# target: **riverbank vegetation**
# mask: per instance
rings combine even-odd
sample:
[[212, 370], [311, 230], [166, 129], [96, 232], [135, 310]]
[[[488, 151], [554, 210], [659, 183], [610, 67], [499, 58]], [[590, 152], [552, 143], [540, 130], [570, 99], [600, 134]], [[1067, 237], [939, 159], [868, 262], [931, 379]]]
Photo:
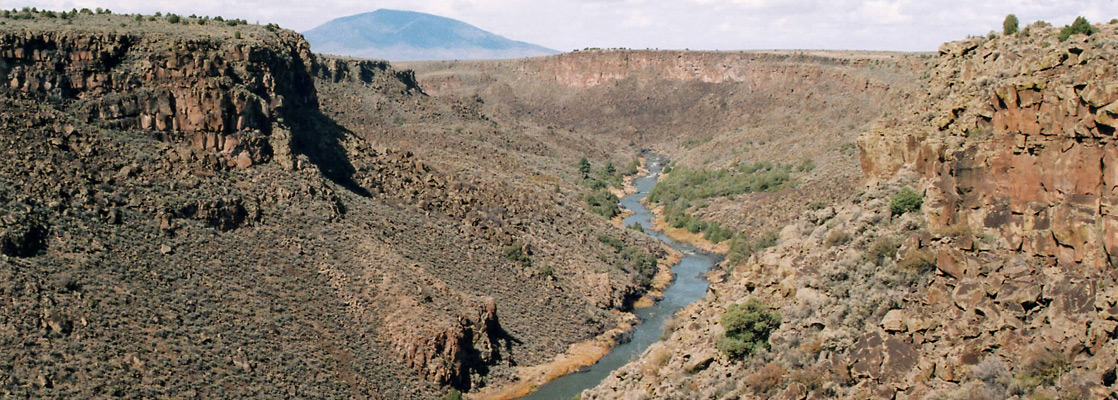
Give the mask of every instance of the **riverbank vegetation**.
[[620, 213], [619, 199], [609, 188], [623, 189], [624, 184], [624, 177], [639, 173], [641, 162], [639, 158], [635, 158], [626, 166], [625, 171], [619, 171], [611, 161], [607, 161], [601, 168], [594, 168], [588, 159], [584, 157], [578, 161], [576, 166], [581, 176], [580, 184], [591, 191], [583, 196], [591, 211], [608, 219], [615, 217]]
[[648, 201], [662, 205], [662, 214], [669, 227], [687, 229], [690, 233], [702, 234], [704, 239], [716, 244], [729, 240], [728, 260], [736, 263], [747, 259], [753, 252], [775, 245], [777, 240], [776, 232], [768, 232], [754, 237], [744, 232], [736, 232], [716, 222], [703, 220], [688, 213], [696, 203], [704, 199], [723, 197], [732, 199], [736, 195], [763, 192], [773, 192], [792, 187], [796, 184], [792, 174], [810, 172], [816, 167], [811, 159], [806, 159], [796, 165], [786, 164], [774, 164], [769, 162], [745, 163], [739, 162], [722, 169], [704, 169], [685, 166], [664, 166], [664, 176], [649, 194]]

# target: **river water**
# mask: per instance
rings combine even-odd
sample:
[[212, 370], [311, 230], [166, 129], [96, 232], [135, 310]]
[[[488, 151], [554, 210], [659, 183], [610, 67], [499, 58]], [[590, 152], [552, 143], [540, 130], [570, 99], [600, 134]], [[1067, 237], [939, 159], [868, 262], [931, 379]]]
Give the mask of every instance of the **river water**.
[[559, 378], [541, 387], [535, 392], [522, 398], [534, 400], [568, 400], [585, 390], [596, 386], [613, 371], [641, 354], [652, 344], [658, 341], [663, 331], [664, 322], [678, 310], [703, 297], [707, 290], [708, 284], [702, 276], [719, 261], [721, 256], [704, 252], [687, 244], [675, 242], [665, 235], [651, 229], [653, 215], [641, 202], [654, 187], [665, 160], [659, 155], [648, 155], [647, 166], [651, 174], [635, 179], [633, 184], [639, 192], [622, 198], [620, 202], [623, 207], [636, 213], [624, 219], [626, 227], [637, 221], [645, 228], [645, 232], [684, 254], [679, 264], [672, 268], [675, 278], [674, 283], [663, 292], [663, 299], [650, 307], [638, 309], [634, 312], [642, 321], [632, 332], [630, 341], [619, 345], [585, 372], [573, 373]]

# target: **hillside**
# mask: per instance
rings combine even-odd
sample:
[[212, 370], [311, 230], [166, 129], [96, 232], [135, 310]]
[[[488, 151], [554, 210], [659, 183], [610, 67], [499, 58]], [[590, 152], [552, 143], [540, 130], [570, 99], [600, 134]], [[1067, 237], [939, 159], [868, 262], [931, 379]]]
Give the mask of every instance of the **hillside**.
[[676, 165], [716, 169], [745, 163], [764, 162], [798, 165], [810, 160], [815, 169], [796, 177], [797, 186], [773, 193], [751, 193], [729, 198], [722, 196], [697, 202], [689, 211], [740, 232], [762, 233], [779, 229], [815, 203], [828, 204], [849, 197], [861, 178], [855, 142], [858, 134], [894, 103], [909, 101], [917, 90], [915, 82], [929, 55], [869, 52], [711, 52], [620, 50], [593, 50], [525, 60], [398, 63], [401, 67], [414, 69], [420, 85], [432, 96], [466, 102], [479, 98], [489, 118], [547, 127], [554, 136], [574, 135], [582, 140], [605, 141], [610, 145], [588, 149], [584, 155], [624, 165], [633, 151], [647, 148], [670, 156]]
[[[635, 268], [630, 259], [667, 255], [661, 245], [586, 211], [581, 188], [568, 181], [535, 182], [528, 171], [504, 170], [499, 163], [479, 158], [469, 165], [427, 161], [407, 145], [360, 132], [376, 132], [352, 119], [336, 119], [339, 86], [369, 102], [436, 116], [456, 109], [454, 104], [431, 101], [416, 85], [413, 77], [384, 63], [316, 56], [298, 34], [273, 27], [203, 18], [29, 12], [0, 20], [0, 158], [0, 210], [0, 397], [62, 398], [123, 397], [273, 397], [436, 398], [452, 387], [468, 390], [512, 380], [515, 366], [544, 363], [576, 342], [592, 339], [629, 317], [624, 311], [649, 287], [652, 270]], [[468, 126], [491, 126], [482, 116], [465, 112], [455, 119]], [[574, 175], [574, 167], [556, 160], [551, 164]], [[613, 238], [625, 252], [594, 238]]]
[[[945, 44], [920, 84], [927, 92], [878, 119], [859, 139], [861, 166], [867, 178], [866, 188], [847, 201], [805, 213], [781, 231], [779, 244], [719, 273], [706, 299], [687, 307], [667, 329], [664, 341], [581, 397], [585, 399], [630, 398], [1107, 398], [1115, 393], [1116, 338], [1115, 289], [1110, 201], [1115, 102], [1118, 98], [1112, 83], [1117, 35], [1115, 25], [1096, 25], [1097, 33], [1058, 40], [1059, 29], [1038, 22], [1014, 36], [976, 38]], [[744, 313], [729, 310], [754, 299], [782, 316], [778, 328], [765, 331], [766, 343], [740, 361], [729, 358], [726, 332], [738, 335]], [[924, 205], [910, 212], [893, 204], [904, 187], [915, 188]]]
[[345, 56], [385, 59], [393, 61], [461, 59], [465, 60], [521, 58], [557, 54], [557, 51], [533, 44], [511, 40], [457, 20], [418, 12], [380, 9], [372, 12], [334, 19], [305, 33], [306, 38], [316, 52]]

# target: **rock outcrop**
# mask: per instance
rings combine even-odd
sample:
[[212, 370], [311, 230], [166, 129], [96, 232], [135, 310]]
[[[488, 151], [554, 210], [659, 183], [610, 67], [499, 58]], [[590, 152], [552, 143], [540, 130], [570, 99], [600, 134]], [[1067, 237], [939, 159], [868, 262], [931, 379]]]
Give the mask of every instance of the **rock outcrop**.
[[[994, 39], [976, 38], [944, 45], [924, 78], [928, 96], [886, 114], [858, 140], [867, 187], [850, 202], [808, 212], [782, 231], [779, 245], [716, 277], [709, 296], [680, 313], [668, 330], [669, 339], [652, 347], [641, 359], [621, 369], [582, 398], [937, 398], [1025, 398], [1029, 396], [1105, 398], [1114, 395], [1118, 321], [1114, 316], [1113, 224], [1110, 210], [1114, 128], [1110, 110], [1118, 97], [1111, 89], [1117, 36], [1112, 26], [1103, 26], [1092, 36], [1075, 35], [1063, 43], [1050, 26], [1035, 24], [1023, 33]], [[784, 323], [770, 336], [770, 347], [738, 362], [717, 351], [715, 343], [722, 334], [721, 318], [728, 305], [755, 298], [781, 311]], [[916, 213], [893, 215], [888, 200], [905, 185], [923, 192], [923, 209]]]
[[286, 129], [282, 121], [291, 110], [318, 107], [310, 70], [315, 60], [307, 44], [294, 34], [280, 30], [269, 42], [202, 37], [177, 38], [173, 35], [137, 35], [125, 33], [45, 32], [5, 32], [0, 40], [0, 79], [10, 91], [40, 100], [66, 103], [81, 118], [109, 129], [140, 129], [162, 133], [173, 140], [188, 140], [194, 150], [220, 153], [229, 166], [243, 166], [270, 161], [276, 146], [287, 150], [291, 144], [270, 137], [273, 131]]
[[904, 165], [929, 180], [929, 221], [936, 229], [962, 223], [997, 235], [1002, 246], [1027, 253], [1055, 257], [1062, 263], [1105, 268], [1118, 251], [1118, 220], [1111, 210], [1118, 178], [1114, 165], [1118, 152], [1114, 139], [1118, 89], [1112, 81], [1118, 67], [1109, 55], [1116, 42], [1111, 32], [1091, 36], [1077, 35], [1062, 43], [1046, 33], [990, 40], [976, 39], [944, 45], [940, 50], [941, 64], [931, 82], [936, 91], [919, 108], [921, 117], [902, 120], [894, 127], [882, 128], [863, 137], [863, 164], [868, 174], [877, 177], [888, 176]]

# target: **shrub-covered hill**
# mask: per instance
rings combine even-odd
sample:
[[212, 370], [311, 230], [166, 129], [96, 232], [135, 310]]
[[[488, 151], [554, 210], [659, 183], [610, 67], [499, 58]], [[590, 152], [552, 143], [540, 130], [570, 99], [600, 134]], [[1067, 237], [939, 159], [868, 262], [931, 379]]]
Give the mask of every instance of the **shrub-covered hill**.
[[[317, 87], [347, 85], [366, 99], [404, 106], [451, 110], [453, 105], [429, 102], [408, 73], [377, 62], [316, 57], [298, 34], [275, 27], [188, 16], [139, 16], [79, 11], [65, 16], [30, 10], [0, 16], [0, 213], [0, 397], [62, 398], [127, 397], [280, 397], [435, 398], [453, 387], [465, 390], [512, 380], [513, 366], [537, 364], [614, 326], [632, 301], [648, 288], [648, 271], [626, 270], [612, 247], [586, 237], [610, 236], [635, 253], [664, 255], [659, 246], [586, 211], [572, 184], [537, 184], [515, 170], [496, 176], [470, 172], [501, 169], [494, 164], [441, 168], [406, 149], [382, 145], [356, 132], [365, 129], [331, 118]], [[504, 249], [515, 242], [527, 260], [506, 258]], [[480, 116], [467, 114], [458, 119], [482, 126]]]

